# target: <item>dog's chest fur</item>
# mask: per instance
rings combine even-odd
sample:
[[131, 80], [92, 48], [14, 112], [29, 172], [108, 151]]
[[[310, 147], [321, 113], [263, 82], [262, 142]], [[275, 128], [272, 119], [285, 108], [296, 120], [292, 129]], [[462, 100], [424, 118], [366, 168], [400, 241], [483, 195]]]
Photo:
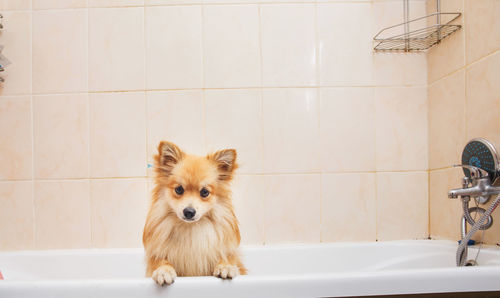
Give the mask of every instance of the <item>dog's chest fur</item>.
[[167, 241], [165, 248], [167, 261], [173, 265], [178, 275], [181, 276], [212, 275], [215, 267], [225, 253], [225, 251], [220, 251], [225, 247], [222, 245], [223, 237], [222, 231], [217, 230], [217, 226], [206, 220], [202, 222], [190, 224], [177, 225], [173, 227]]

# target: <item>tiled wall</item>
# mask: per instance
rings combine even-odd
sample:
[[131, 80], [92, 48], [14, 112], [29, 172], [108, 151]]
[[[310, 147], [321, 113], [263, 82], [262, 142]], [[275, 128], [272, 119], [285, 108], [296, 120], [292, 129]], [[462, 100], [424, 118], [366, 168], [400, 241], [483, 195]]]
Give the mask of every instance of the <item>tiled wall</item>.
[[[466, 143], [472, 138], [481, 137], [488, 139], [500, 150], [500, 19], [500, 0], [441, 0], [443, 11], [458, 11], [463, 13], [463, 17], [458, 22], [465, 27], [428, 52], [428, 72], [429, 86], [428, 90], [429, 108], [429, 157], [430, 179], [430, 233], [432, 238], [458, 239], [460, 235], [460, 219], [462, 215], [460, 200], [451, 200], [447, 198], [447, 191], [451, 188], [461, 187], [462, 170], [450, 166], [460, 163], [461, 153]], [[484, 240], [491, 244], [500, 243], [500, 222], [496, 220], [491, 228], [484, 233]], [[428, 7], [434, 7], [434, 1], [428, 1]], [[492, 216], [497, 219], [500, 215], [497, 210]]]
[[[0, 36], [0, 43], [5, 45], [4, 54], [14, 62], [3, 75], [6, 80], [0, 92], [0, 250], [102, 247], [139, 247], [151, 183], [147, 167], [161, 139], [172, 140], [189, 152], [201, 154], [226, 147], [238, 149], [241, 166], [234, 187], [234, 198], [245, 244], [292, 242], [366, 241], [423, 238], [428, 237], [427, 59], [425, 54], [373, 54], [371, 38], [380, 28], [402, 21], [402, 1], [303, 1], [299, 3], [211, 0], [145, 0], [23, 0], [4, 0], [0, 2], [5, 27]], [[424, 1], [412, 1], [413, 13], [419, 16], [425, 12]]]

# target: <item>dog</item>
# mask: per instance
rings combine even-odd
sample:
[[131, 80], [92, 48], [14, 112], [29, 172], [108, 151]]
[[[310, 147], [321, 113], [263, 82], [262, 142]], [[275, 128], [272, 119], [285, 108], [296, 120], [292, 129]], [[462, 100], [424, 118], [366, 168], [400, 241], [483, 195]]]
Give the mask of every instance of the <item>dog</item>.
[[237, 152], [233, 149], [221, 150], [206, 156], [196, 156], [187, 154], [171, 142], [161, 141], [158, 147], [158, 153], [155, 157], [155, 186], [152, 193], [152, 198], [143, 233], [143, 242], [147, 261], [146, 276], [151, 277], [158, 285], [171, 284], [177, 276], [207, 276], [211, 275], [225, 279], [230, 279], [247, 272], [240, 258], [239, 252], [240, 236], [238, 222], [233, 209], [230, 186], [234, 173], [238, 166], [236, 162]]

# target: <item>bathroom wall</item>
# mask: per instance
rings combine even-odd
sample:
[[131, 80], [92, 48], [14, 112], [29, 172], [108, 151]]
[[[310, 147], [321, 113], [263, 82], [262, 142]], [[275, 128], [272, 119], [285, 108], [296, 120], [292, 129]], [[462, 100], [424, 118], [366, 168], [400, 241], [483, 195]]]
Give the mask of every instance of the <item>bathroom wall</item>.
[[[481, 137], [488, 139], [500, 150], [500, 22], [498, 18], [500, 14], [500, 1], [494, 0], [441, 0], [442, 11], [458, 11], [464, 13], [459, 22], [464, 28], [446, 39], [438, 46], [428, 52], [428, 64], [429, 134], [430, 202], [430, 233], [432, 238], [443, 239], [458, 239], [460, 235], [461, 204], [459, 200], [451, 200], [447, 198], [447, 191], [451, 188], [461, 187], [462, 169], [451, 168], [451, 165], [460, 163], [462, 150], [467, 142], [472, 138]], [[500, 224], [497, 219], [491, 228], [484, 233], [484, 241], [491, 244], [500, 243]], [[428, 1], [428, 9], [433, 9], [435, 5], [434, 1]], [[499, 214], [497, 210], [492, 216], [498, 219]], [[481, 236], [478, 232], [476, 239], [480, 240]]]
[[[164, 0], [2, 0], [0, 4], [5, 27], [0, 36], [0, 43], [5, 45], [4, 53], [13, 63], [2, 75], [6, 80], [0, 92], [0, 250], [103, 247], [139, 247], [152, 181], [147, 167], [160, 140], [171, 140], [189, 152], [200, 154], [227, 147], [237, 148], [241, 166], [234, 184], [234, 200], [245, 244], [296, 242], [365, 241], [428, 238], [428, 144], [427, 63], [426, 54], [373, 54], [371, 39], [380, 28], [402, 22], [402, 1], [296, 1]], [[425, 14], [425, 1], [412, 1], [412, 16]], [[480, 76], [478, 68], [469, 75]]]

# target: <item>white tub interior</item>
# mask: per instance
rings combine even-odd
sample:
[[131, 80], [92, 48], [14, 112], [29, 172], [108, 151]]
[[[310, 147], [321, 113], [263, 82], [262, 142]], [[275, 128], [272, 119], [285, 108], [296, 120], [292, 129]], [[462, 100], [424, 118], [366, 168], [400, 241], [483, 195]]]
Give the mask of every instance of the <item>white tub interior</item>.
[[[246, 289], [256, 287], [263, 291], [267, 288], [267, 292], [257, 292], [247, 297], [281, 296], [286, 297], [308, 297], [303, 294], [314, 293], [321, 296], [381, 294], [406, 294], [418, 292], [478, 290], [500, 291], [500, 247], [486, 247], [482, 249], [478, 259], [479, 266], [472, 268], [456, 268], [455, 263], [456, 241], [415, 240], [371, 243], [344, 243], [305, 245], [284, 245], [252, 247], [244, 247], [242, 251], [245, 263], [249, 270], [249, 274], [224, 283], [214, 277], [178, 278], [168, 291], [179, 294], [170, 297], [190, 297], [194, 288], [202, 292], [210, 293], [210, 289], [223, 296], [224, 291], [241, 294]], [[122, 298], [131, 293], [141, 293], [141, 287], [146, 287], [145, 297], [153, 297], [146, 292], [160, 293], [158, 287], [148, 278], [144, 277], [143, 249], [90, 249], [88, 250], [64, 250], [8, 252], [0, 253], [0, 268], [6, 280], [0, 282], [0, 297], [3, 289], [9, 293], [20, 293], [36, 284], [38, 289], [50, 288], [53, 293], [59, 293], [61, 284], [65, 284], [67, 290], [82, 284], [107, 290], [105, 297], [114, 297], [112, 287], [123, 289], [123, 284], [128, 288], [127, 292], [121, 293]], [[476, 277], [479, 282], [464, 288], [464, 281], [471, 282]], [[475, 257], [476, 249], [472, 247], [469, 251], [469, 258]], [[485, 288], [489, 279], [496, 281]], [[64, 297], [55, 294], [41, 297]], [[95, 297], [101, 297], [98, 291], [93, 291]], [[392, 286], [395, 281], [399, 282], [398, 287]], [[29, 297], [30, 290], [24, 297]], [[406, 284], [407, 288], [399, 288]], [[363, 286], [357, 290], [358, 284]], [[316, 289], [311, 292], [313, 285]]]

